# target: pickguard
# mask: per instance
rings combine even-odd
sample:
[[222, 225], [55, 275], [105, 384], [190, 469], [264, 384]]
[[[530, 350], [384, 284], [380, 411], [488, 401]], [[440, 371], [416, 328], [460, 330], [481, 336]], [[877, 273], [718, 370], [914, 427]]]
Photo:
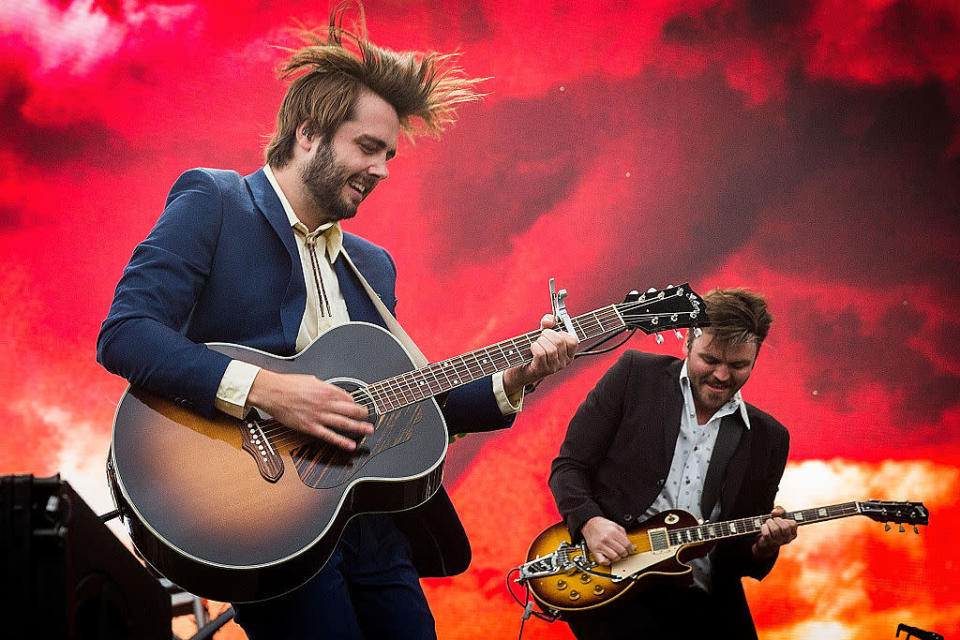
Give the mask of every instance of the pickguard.
[[381, 415], [378, 420], [373, 434], [362, 439], [354, 451], [345, 451], [334, 446], [323, 442], [315, 442], [295, 448], [290, 453], [298, 475], [303, 483], [315, 489], [330, 489], [344, 484], [353, 480], [370, 460], [376, 456], [401, 445], [410, 440], [414, 434], [414, 426], [423, 419], [423, 410], [418, 403]]

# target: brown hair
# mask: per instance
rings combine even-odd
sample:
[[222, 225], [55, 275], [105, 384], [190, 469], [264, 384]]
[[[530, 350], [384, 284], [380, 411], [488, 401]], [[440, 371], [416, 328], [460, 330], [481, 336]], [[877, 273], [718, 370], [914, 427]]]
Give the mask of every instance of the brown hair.
[[[301, 29], [297, 34], [307, 45], [292, 51], [291, 57], [279, 71], [282, 80], [294, 78], [282, 102], [277, 118], [277, 128], [265, 151], [266, 162], [273, 167], [283, 167], [292, 156], [297, 127], [306, 120], [311, 129], [329, 140], [344, 121], [348, 120], [362, 91], [367, 88], [382, 98], [396, 110], [402, 130], [411, 140], [419, 132], [410, 119], [417, 118], [425, 131], [435, 136], [456, 119], [456, 107], [459, 103], [477, 100], [484, 96], [473, 87], [484, 78], [468, 79], [455, 63], [458, 53], [448, 54], [413, 52], [397, 52], [374, 45], [367, 38], [363, 6], [357, 2], [360, 15], [355, 34], [343, 27], [344, 13], [350, 2], [342, 2], [333, 8], [325, 39], [312, 30]], [[344, 42], [354, 44], [349, 50]]]
[[[722, 345], [728, 345], [748, 343], [756, 343], [759, 348], [769, 331], [773, 318], [767, 308], [767, 302], [763, 296], [743, 288], [713, 289], [703, 296], [710, 325], [708, 329], [716, 340]], [[687, 337], [687, 347], [692, 346], [694, 332], [690, 331]]]

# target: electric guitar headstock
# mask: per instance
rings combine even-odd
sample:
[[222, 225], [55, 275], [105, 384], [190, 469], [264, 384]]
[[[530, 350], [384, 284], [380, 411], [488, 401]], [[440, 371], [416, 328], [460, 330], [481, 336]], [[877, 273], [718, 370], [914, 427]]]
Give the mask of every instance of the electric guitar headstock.
[[859, 502], [860, 513], [878, 522], [886, 523], [886, 531], [891, 528], [890, 523], [899, 524], [901, 532], [905, 531], [903, 524], [913, 525], [915, 533], [919, 533], [916, 525], [928, 525], [929, 513], [925, 506], [919, 502], [901, 502], [870, 500], [865, 502]]
[[[705, 303], [699, 295], [692, 291], [688, 283], [676, 286], [669, 286], [661, 290], [651, 289], [642, 294], [635, 291], [628, 294], [623, 303], [614, 305], [623, 318], [628, 328], [641, 330], [648, 334], [656, 334], [658, 343], [663, 341], [658, 332], [666, 330], [709, 326], [710, 322], [705, 309]], [[681, 337], [678, 331], [676, 336]]]

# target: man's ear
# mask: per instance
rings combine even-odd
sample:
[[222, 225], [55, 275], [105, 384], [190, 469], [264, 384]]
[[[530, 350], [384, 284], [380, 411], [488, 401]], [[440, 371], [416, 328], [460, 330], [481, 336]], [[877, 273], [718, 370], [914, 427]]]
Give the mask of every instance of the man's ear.
[[[684, 358], [689, 357], [689, 347], [691, 339], [689, 335], [684, 338], [682, 342], [682, 351]], [[693, 330], [694, 329], [689, 329], [688, 332]]]
[[298, 126], [295, 132], [296, 141], [298, 146], [305, 150], [309, 150], [313, 144], [313, 140], [316, 135], [316, 133], [308, 121], [303, 121]]

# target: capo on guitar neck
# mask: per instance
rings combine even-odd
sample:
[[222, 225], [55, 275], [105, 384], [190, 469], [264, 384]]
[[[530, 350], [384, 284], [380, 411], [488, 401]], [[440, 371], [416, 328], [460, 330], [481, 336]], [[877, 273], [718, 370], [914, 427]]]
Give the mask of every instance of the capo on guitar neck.
[[552, 314], [558, 323], [562, 322], [564, 327], [567, 332], [573, 335], [577, 335], [569, 316], [565, 306], [565, 299], [567, 295], [567, 290], [561, 289], [558, 293], [555, 288], [555, 278], [549, 278], [549, 288], [551, 300]]

